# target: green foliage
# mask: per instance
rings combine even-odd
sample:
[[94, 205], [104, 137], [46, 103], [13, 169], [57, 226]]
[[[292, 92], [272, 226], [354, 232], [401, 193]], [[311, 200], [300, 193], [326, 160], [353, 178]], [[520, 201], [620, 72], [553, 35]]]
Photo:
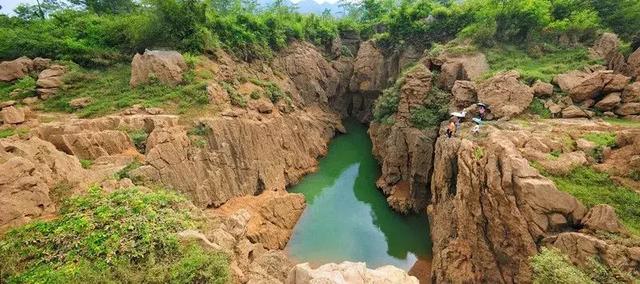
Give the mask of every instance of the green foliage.
[[[81, 117], [85, 118], [99, 116], [130, 107], [137, 104], [146, 107], [175, 107], [179, 109], [193, 109], [208, 104], [209, 100], [206, 88], [206, 81], [197, 77], [190, 82], [173, 87], [167, 86], [157, 82], [153, 82], [132, 89], [129, 85], [130, 75], [130, 67], [126, 65], [118, 65], [104, 69], [87, 69], [74, 65], [70, 65], [70, 72], [64, 76], [65, 86], [58, 95], [44, 101], [42, 106], [44, 111], [77, 113]], [[69, 101], [80, 97], [90, 97], [93, 104], [81, 109], [74, 109], [69, 106]]]
[[481, 160], [485, 155], [485, 148], [479, 146], [474, 148], [473, 155], [475, 160]]
[[640, 195], [629, 189], [618, 185], [605, 173], [600, 173], [588, 167], [581, 167], [574, 170], [567, 176], [550, 176], [560, 190], [567, 192], [579, 199], [585, 206], [590, 207], [600, 204], [608, 204], [615, 208], [618, 215], [622, 221], [630, 231], [636, 234], [640, 233]]
[[60, 209], [60, 217], [50, 221], [36, 221], [8, 232], [0, 241], [0, 281], [8, 283], [101, 283], [120, 282], [124, 279], [133, 283], [225, 283], [229, 281], [228, 260], [220, 253], [207, 252], [195, 245], [184, 245], [176, 238], [176, 233], [196, 226], [186, 199], [168, 191], [143, 192], [135, 188], [116, 191], [107, 195], [99, 188], [91, 188], [86, 195], [68, 198]]
[[203, 136], [204, 136], [208, 135], [211, 131], [211, 130], [206, 124], [199, 122], [201, 123], [198, 123], [192, 128], [188, 131], [187, 132], [188, 135]]
[[613, 125], [617, 125], [627, 127], [640, 127], [640, 121], [636, 120], [621, 118], [604, 118], [605, 121]]
[[584, 135], [583, 138], [594, 143], [598, 146], [605, 147], [615, 147], [616, 145], [617, 138], [616, 133], [612, 132], [591, 132]]
[[244, 108], [247, 106], [247, 101], [245, 97], [244, 97], [239, 93], [237, 91], [233, 86], [227, 83], [223, 82], [222, 86], [225, 90], [229, 96], [233, 105]]
[[582, 271], [571, 263], [567, 256], [556, 250], [543, 247], [540, 253], [534, 256], [530, 260], [534, 275], [533, 278], [533, 283], [539, 284], [554, 283], [579, 284], [590, 283], [595, 283]]
[[[36, 95], [36, 81], [33, 77], [27, 76], [12, 83], [0, 83], [0, 101], [9, 100], [19, 100]], [[11, 95], [13, 92], [13, 96]]]
[[120, 180], [126, 178], [132, 179], [131, 174], [130, 176], [130, 171], [134, 170], [140, 167], [141, 165], [140, 161], [135, 160], [134, 161], [128, 164], [127, 166], [115, 173], [114, 177], [118, 180]]
[[410, 118], [411, 123], [416, 127], [422, 129], [437, 127], [448, 117], [448, 105], [450, 97], [450, 94], [436, 87], [433, 87], [427, 96], [427, 100], [422, 107], [412, 110]]
[[91, 166], [92, 166], [94, 162], [93, 160], [81, 159], [80, 158], [80, 163], [82, 167], [82, 168], [87, 169], [91, 168]]
[[557, 75], [573, 70], [578, 70], [584, 67], [600, 63], [589, 58], [588, 52], [586, 48], [582, 48], [566, 49], [551, 47], [541, 57], [537, 58], [532, 57], [524, 51], [514, 46], [505, 46], [507, 45], [485, 50], [490, 67], [490, 72], [485, 76], [490, 77], [498, 73], [510, 70], [516, 70], [520, 72], [522, 79], [531, 84], [537, 80], [545, 82], [550, 82]]
[[544, 106], [544, 102], [538, 98], [534, 98], [534, 99], [528, 109], [530, 113], [536, 114], [537, 115], [541, 117], [539, 118], [547, 119], [552, 117], [552, 114], [550, 110]]
[[15, 133], [15, 129], [13, 128], [8, 128], [0, 130], [0, 139], [10, 137], [14, 135]]
[[146, 149], [146, 142], [148, 137], [148, 133], [147, 133], [143, 130], [139, 129], [139, 130], [132, 131], [128, 133], [128, 134], [130, 138], [137, 150], [141, 153], [145, 153]]
[[396, 113], [398, 107], [399, 101], [398, 86], [394, 86], [384, 90], [382, 94], [377, 99], [374, 106], [373, 115], [375, 121], [380, 122], [389, 121], [390, 117]]

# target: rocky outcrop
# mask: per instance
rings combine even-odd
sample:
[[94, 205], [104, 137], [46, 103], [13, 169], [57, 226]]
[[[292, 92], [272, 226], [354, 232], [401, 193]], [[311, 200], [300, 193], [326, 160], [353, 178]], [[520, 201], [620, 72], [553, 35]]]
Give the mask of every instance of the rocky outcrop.
[[632, 78], [633, 76], [636, 80], [640, 79], [640, 48], [637, 49], [637, 50], [630, 55], [627, 61], [630, 69], [630, 74]]
[[553, 85], [549, 83], [543, 82], [539, 80], [537, 80], [532, 86], [532, 88], [536, 97], [548, 97], [552, 95], [553, 95], [554, 89]]
[[431, 59], [431, 63], [440, 67], [441, 72], [438, 77], [437, 86], [442, 89], [447, 90], [451, 90], [453, 87], [456, 80], [463, 80], [472, 81], [479, 78], [490, 69], [485, 55], [479, 52], [466, 54], [453, 54], [448, 52], [444, 52], [435, 58]]
[[183, 74], [188, 68], [182, 55], [175, 51], [146, 50], [143, 54], [136, 54], [133, 59], [131, 65], [131, 75], [130, 84], [133, 88], [148, 82], [153, 78], [154, 78], [167, 85], [174, 86], [182, 82], [183, 78]]
[[239, 117], [234, 118], [222, 117], [202, 120], [201, 124], [207, 129], [206, 134], [197, 138], [204, 143], [199, 144], [193, 143], [184, 127], [172, 127], [158, 128], [151, 132], [147, 141], [146, 164], [135, 172], [142, 177], [159, 182], [185, 193], [197, 205], [202, 207], [219, 206], [231, 198], [240, 196], [257, 194], [264, 191], [282, 190], [316, 168], [317, 164], [316, 157], [326, 154], [328, 142], [341, 127], [338, 117], [318, 109], [314, 108], [305, 111], [297, 111], [290, 114], [265, 118], [260, 121]]
[[26, 77], [33, 68], [33, 61], [26, 57], [21, 57], [11, 61], [5, 61], [0, 63], [0, 81], [5, 82], [9, 82]]
[[387, 71], [386, 61], [382, 51], [377, 48], [374, 42], [370, 40], [362, 43], [354, 62], [353, 74], [350, 83], [350, 91], [357, 93], [380, 92], [386, 87], [387, 81], [390, 76]]
[[614, 109], [622, 101], [620, 93], [611, 93], [595, 104], [595, 108], [600, 110], [603, 111], [610, 111]]
[[43, 124], [36, 129], [36, 132], [39, 137], [52, 143], [60, 150], [64, 152], [75, 156], [81, 159], [88, 159], [92, 160], [106, 156], [120, 154], [131, 154], [135, 155], [137, 152], [127, 132], [144, 132], [149, 133], [158, 127], [169, 127], [176, 126], [178, 121], [178, 116], [160, 115], [135, 115], [127, 116], [113, 115], [90, 120], [78, 119], [68, 121]]
[[452, 106], [455, 108], [454, 111], [459, 111], [457, 110], [463, 109], [477, 102], [477, 98], [476, 87], [475, 83], [471, 81], [458, 80], [454, 84], [452, 89], [453, 99]]
[[281, 192], [266, 191], [258, 196], [246, 196], [234, 198], [230, 200], [222, 206], [213, 211], [217, 213], [226, 216], [231, 216], [243, 210], [249, 212], [251, 216], [248, 221], [246, 235], [251, 242], [263, 244], [266, 249], [284, 249], [292, 233], [293, 229], [301, 215], [305, 207], [305, 200], [303, 194], [292, 194]]
[[428, 188], [432, 165], [433, 147], [436, 136], [435, 128], [422, 130], [412, 126], [410, 120], [411, 111], [430, 102], [429, 92], [431, 88], [431, 73], [424, 65], [418, 65], [407, 73], [404, 79], [404, 84], [400, 87], [398, 111], [395, 115], [395, 123], [391, 125], [375, 122], [370, 125], [369, 134], [373, 143], [373, 154], [382, 166], [382, 173], [376, 184], [388, 196], [387, 200], [393, 209], [405, 213], [419, 210], [425, 206], [428, 198], [428, 192], [424, 189]]
[[[339, 73], [335, 70], [333, 65], [324, 58], [321, 53], [317, 51], [313, 44], [296, 42], [289, 46], [285, 52], [277, 58], [277, 65], [281, 66], [294, 83], [302, 96], [305, 104], [309, 105], [315, 103], [328, 104], [330, 98], [337, 96], [341, 96], [346, 89], [345, 82], [342, 81]], [[344, 71], [350, 75], [348, 66]]]
[[496, 118], [500, 118], [504, 117], [509, 118], [521, 113], [532, 103], [534, 92], [530, 87], [519, 81], [520, 75], [517, 71], [508, 71], [510, 72], [501, 73], [488, 80], [481, 83], [477, 86], [478, 101], [488, 104], [491, 108], [491, 112]]
[[52, 65], [51, 67], [43, 71], [38, 75], [38, 79], [36, 83], [36, 90], [40, 98], [45, 99], [58, 93], [60, 89], [64, 84], [63, 77], [66, 72], [66, 67], [59, 65]]
[[622, 224], [619, 220], [614, 208], [608, 205], [603, 204], [592, 207], [587, 214], [583, 219], [581, 223], [586, 229], [596, 231], [604, 231], [612, 233], [621, 233], [626, 232]]
[[21, 108], [17, 108], [12, 105], [11, 106], [3, 107], [0, 111], [0, 119], [3, 123], [8, 124], [19, 124], [25, 122], [25, 113], [23, 109]]
[[620, 40], [616, 34], [612, 33], [603, 33], [600, 37], [589, 50], [590, 56], [597, 59], [606, 59], [612, 53], [617, 51], [620, 45]]
[[386, 266], [375, 269], [376, 270], [367, 268], [365, 263], [360, 263], [345, 262], [338, 264], [332, 263], [323, 265], [314, 270], [308, 263], [298, 264], [292, 269], [285, 283], [292, 284], [331, 283], [331, 284], [346, 283], [360, 284], [371, 283], [394, 283], [417, 284], [419, 283], [417, 278], [410, 276], [404, 271], [398, 268], [391, 266]]
[[26, 223], [35, 218], [55, 212], [55, 205], [50, 197], [51, 191], [73, 190], [73, 187], [79, 184], [88, 182], [86, 173], [77, 159], [57, 150], [52, 144], [35, 137], [27, 140], [23, 140], [18, 138], [0, 139], [0, 231], [7, 227], [16, 226]]
[[552, 232], [560, 232], [580, 223], [586, 212], [585, 207], [569, 194], [558, 191], [553, 183], [539, 174], [520, 153], [516, 146], [524, 144], [525, 139], [517, 133], [489, 128], [487, 138], [477, 141], [462, 139], [438, 139], [436, 146], [434, 172], [431, 183], [432, 199], [428, 209], [433, 245], [433, 280], [437, 283], [483, 282], [498, 283], [530, 282], [532, 274], [529, 264], [529, 257], [537, 253], [537, 242]]
[[630, 78], [620, 74], [616, 74], [609, 70], [604, 70], [592, 72], [574, 71], [556, 76], [554, 80], [565, 93], [569, 94], [574, 102], [579, 103], [590, 99], [594, 99], [600, 96], [615, 92], [621, 92], [628, 85]]

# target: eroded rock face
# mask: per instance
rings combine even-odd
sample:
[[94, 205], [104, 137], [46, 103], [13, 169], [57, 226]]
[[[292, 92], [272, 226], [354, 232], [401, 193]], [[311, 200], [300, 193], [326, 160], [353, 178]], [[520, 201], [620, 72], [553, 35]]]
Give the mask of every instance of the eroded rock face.
[[627, 61], [628, 65], [629, 65], [631, 77], [635, 77], [636, 79], [640, 78], [640, 48], [637, 49], [637, 50], [630, 55]]
[[172, 86], [174, 86], [182, 82], [183, 78], [182, 79], [183, 74], [188, 68], [181, 54], [175, 51], [146, 50], [143, 54], [136, 54], [133, 59], [131, 65], [131, 76], [130, 85], [133, 87], [146, 83], [153, 77], [166, 84]]
[[390, 125], [374, 122], [370, 124], [369, 134], [373, 143], [373, 154], [382, 166], [382, 174], [376, 184], [388, 196], [387, 200], [392, 208], [401, 212], [406, 213], [424, 208], [428, 197], [427, 190], [431, 173], [433, 150], [436, 134], [434, 129], [421, 130], [413, 127], [409, 118], [412, 110], [429, 102], [429, 92], [431, 88], [431, 74], [425, 66], [419, 65], [406, 74], [405, 82], [400, 89], [400, 100], [394, 124]]
[[521, 144], [519, 136], [488, 128], [488, 137], [482, 141], [476, 142], [464, 139], [439, 139], [436, 145], [434, 172], [431, 184], [432, 202], [428, 209], [434, 251], [432, 280], [438, 283], [479, 283], [526, 283], [531, 281], [532, 272], [529, 266], [529, 257], [537, 253], [536, 242], [552, 232], [558, 232], [580, 223], [586, 212], [586, 208], [570, 195], [557, 190], [553, 182], [540, 175], [517, 150], [515, 144]]
[[585, 227], [587, 229], [597, 231], [604, 231], [612, 233], [619, 233], [626, 232], [622, 224], [619, 220], [614, 208], [608, 205], [602, 204], [603, 205], [598, 205], [591, 208], [585, 217], [581, 222]]
[[554, 91], [554, 88], [552, 84], [544, 82], [537, 80], [532, 86], [534, 93], [535, 97], [548, 97], [552, 95]]
[[437, 86], [445, 90], [451, 90], [456, 80], [465, 80], [472, 81], [481, 77], [485, 72], [489, 70], [489, 66], [487, 62], [486, 57], [483, 53], [477, 53], [457, 55], [458, 54], [450, 54], [446, 52], [438, 56], [438, 58], [432, 60], [436, 65], [440, 65], [441, 72], [438, 79]]
[[376, 283], [394, 283], [417, 284], [419, 283], [417, 278], [410, 276], [404, 271], [398, 268], [391, 266], [385, 266], [374, 270], [367, 268], [365, 263], [360, 263], [344, 262], [339, 264], [332, 263], [323, 265], [316, 269], [311, 268], [308, 263], [298, 264], [292, 269], [285, 283], [290, 284], [331, 283], [351, 283], [355, 284]]
[[463, 109], [477, 102], [476, 86], [474, 82], [468, 81], [459, 80], [454, 83], [452, 90], [453, 98], [453, 106], [456, 110]]
[[376, 92], [380, 92], [385, 88], [389, 75], [387, 71], [384, 55], [382, 53], [376, 46], [373, 41], [367, 41], [362, 43], [359, 50], [354, 63], [353, 75], [350, 84], [350, 91], [359, 93]]
[[581, 71], [573, 71], [566, 74], [559, 75], [554, 79], [563, 91], [569, 94], [574, 102], [579, 103], [591, 99], [595, 99], [597, 96], [614, 92], [620, 92], [628, 85], [630, 78], [620, 74], [614, 74], [611, 70], [604, 71], [602, 70], [589, 73]]
[[519, 81], [520, 75], [516, 70], [499, 74], [490, 79], [479, 84], [477, 89], [479, 101], [484, 103], [490, 105], [492, 114], [497, 118], [505, 117], [509, 118], [521, 113], [530, 105], [533, 99], [533, 91], [530, 87]]
[[282, 192], [267, 191], [257, 196], [245, 196], [232, 199], [219, 208], [214, 211], [224, 215], [230, 216], [242, 210], [247, 210], [251, 216], [248, 221], [247, 225], [246, 236], [252, 243], [262, 243], [266, 249], [284, 249], [291, 235], [293, 229], [301, 215], [305, 207], [305, 200], [303, 194], [293, 194]]
[[297, 182], [303, 175], [315, 170], [317, 164], [316, 157], [326, 154], [328, 141], [334, 136], [336, 128], [342, 127], [337, 116], [318, 109], [313, 109], [306, 111], [299, 111], [283, 116], [277, 116], [259, 121], [240, 117], [234, 118], [220, 117], [201, 121], [208, 128], [206, 136], [198, 137], [204, 142], [199, 145], [193, 144], [184, 127], [173, 127], [159, 128], [151, 132], [147, 141], [146, 165], [138, 169], [137, 173], [145, 178], [158, 181], [185, 193], [197, 205], [202, 207], [219, 206], [233, 197], [256, 194], [271, 190], [284, 190], [287, 185]]
[[25, 122], [25, 114], [23, 109], [14, 107], [15, 106], [7, 106], [9, 107], [4, 107], [0, 112], [0, 117], [3, 122], [7, 124], [19, 124]]
[[620, 44], [620, 40], [616, 34], [612, 33], [603, 33], [601, 37], [595, 42], [594, 46], [589, 49], [589, 52], [592, 58], [605, 59], [613, 52], [618, 50]]
[[7, 227], [20, 225], [26, 223], [35, 218], [55, 212], [55, 205], [49, 195], [52, 188], [64, 186], [72, 187], [86, 181], [87, 175], [77, 159], [57, 150], [52, 144], [34, 137], [28, 140], [23, 140], [16, 138], [0, 139], [0, 230]]
[[21, 57], [11, 61], [5, 61], [0, 63], [0, 81], [5, 82], [10, 82], [28, 76], [29, 72], [33, 67], [33, 61], [26, 57]]
[[[329, 62], [309, 43], [303, 43], [295, 42], [278, 59], [278, 63], [285, 71], [294, 83], [302, 96], [305, 104], [320, 103], [327, 104], [332, 96], [340, 96], [346, 89], [345, 83], [340, 80], [340, 74], [335, 70], [333, 65]], [[348, 67], [347, 70], [340, 70], [349, 73]]]
[[37, 87], [36, 91], [40, 97], [40, 98], [45, 99], [57, 93], [64, 83], [63, 81], [63, 77], [66, 72], [66, 67], [59, 65], [53, 65], [47, 69], [43, 71], [38, 75], [38, 79], [36, 83]]

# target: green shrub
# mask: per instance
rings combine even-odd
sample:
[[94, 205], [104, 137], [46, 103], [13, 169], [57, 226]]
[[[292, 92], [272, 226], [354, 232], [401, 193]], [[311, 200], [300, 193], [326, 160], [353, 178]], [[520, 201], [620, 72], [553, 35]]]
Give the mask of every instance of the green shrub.
[[474, 148], [473, 155], [475, 160], [481, 160], [485, 155], [485, 150], [484, 148], [479, 146]]
[[590, 207], [600, 204], [608, 204], [615, 208], [616, 212], [622, 221], [630, 231], [636, 234], [640, 233], [640, 195], [630, 189], [618, 185], [605, 173], [600, 173], [588, 167], [579, 167], [566, 176], [552, 176], [550, 177], [561, 191], [568, 192], [582, 202], [585, 206]]
[[535, 98], [529, 107], [529, 112], [537, 115], [541, 117], [539, 118], [547, 119], [552, 117], [552, 114], [550, 110], [544, 106], [544, 102], [541, 100], [537, 98]]
[[230, 280], [227, 258], [220, 253], [208, 252], [196, 245], [184, 245], [178, 240], [176, 233], [197, 226], [185, 198], [164, 190], [143, 192], [135, 188], [117, 191], [107, 194], [95, 187], [90, 189], [86, 195], [68, 198], [62, 205], [59, 217], [50, 221], [36, 221], [10, 231], [0, 239], [0, 280], [4, 283], [112, 283], [125, 281], [133, 283], [226, 283]]
[[374, 120], [378, 122], [381, 122], [389, 118], [397, 112], [399, 101], [398, 89], [394, 87], [387, 89], [383, 91], [382, 95], [378, 97], [375, 103], [373, 112]]
[[80, 159], [80, 163], [82, 167], [82, 168], [87, 169], [91, 168], [91, 167], [93, 164], [94, 163], [93, 160]]
[[0, 130], [0, 139], [10, 137], [14, 135], [15, 133], [15, 129], [13, 128], [8, 128]]
[[146, 150], [146, 142], [148, 137], [148, 133], [147, 133], [143, 130], [136, 130], [128, 133], [129, 136], [134, 145], [138, 151], [139, 152], [144, 154]]
[[140, 161], [135, 160], [134, 161], [128, 164], [127, 166], [115, 173], [114, 177], [118, 180], [120, 180], [126, 178], [133, 179], [130, 175], [130, 171], [134, 170], [140, 167], [141, 165]]
[[205, 123], [199, 122], [201, 123], [198, 123], [192, 128], [188, 131], [187, 132], [188, 135], [205, 136], [208, 135], [211, 131], [211, 130]]
[[545, 284], [548, 283], [557, 283], [576, 284], [595, 283], [582, 271], [571, 263], [569, 259], [559, 251], [543, 247], [540, 253], [530, 259], [532, 270], [533, 268], [533, 283]]
[[243, 108], [247, 106], [247, 101], [245, 97], [244, 97], [239, 93], [237, 91], [232, 85], [223, 82], [222, 86], [225, 90], [229, 96], [233, 105]]
[[592, 132], [583, 136], [583, 138], [594, 143], [598, 146], [605, 147], [610, 147], [612, 148], [616, 146], [617, 137], [615, 133], [613, 132]]

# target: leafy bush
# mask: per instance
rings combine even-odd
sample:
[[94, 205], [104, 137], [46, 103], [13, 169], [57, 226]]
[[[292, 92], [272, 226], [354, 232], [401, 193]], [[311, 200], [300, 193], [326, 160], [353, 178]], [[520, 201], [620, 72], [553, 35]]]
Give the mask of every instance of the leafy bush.
[[0, 130], [0, 139], [10, 137], [14, 135], [15, 133], [15, 129], [11, 128], [8, 128]]
[[148, 137], [148, 133], [147, 133], [143, 130], [136, 130], [128, 133], [128, 134], [130, 138], [137, 150], [141, 153], [145, 153], [146, 149], [146, 142]]
[[80, 163], [82, 167], [82, 168], [87, 169], [91, 168], [91, 167], [93, 164], [94, 163], [93, 160], [80, 159]]
[[232, 85], [223, 82], [222, 86], [225, 90], [229, 96], [233, 105], [243, 108], [247, 106], [247, 101], [245, 97], [244, 97], [239, 93], [237, 91]]
[[583, 138], [594, 143], [598, 146], [605, 147], [615, 147], [617, 142], [616, 143], [617, 139], [616, 133], [612, 132], [592, 132], [583, 136]]
[[397, 87], [392, 87], [383, 91], [382, 95], [378, 97], [375, 103], [373, 112], [373, 116], [375, 121], [380, 122], [386, 121], [393, 115], [397, 112], [399, 102], [399, 98], [398, 91]]
[[569, 193], [582, 202], [585, 206], [590, 207], [600, 204], [608, 204], [615, 208], [616, 212], [622, 221], [630, 231], [636, 234], [640, 233], [640, 196], [632, 190], [618, 185], [605, 173], [600, 173], [588, 167], [580, 167], [572, 171], [569, 175], [563, 176], [550, 176], [559, 189]]
[[198, 246], [181, 244], [177, 238], [176, 233], [196, 226], [186, 199], [168, 191], [143, 192], [135, 188], [117, 191], [107, 194], [94, 187], [85, 195], [67, 199], [60, 209], [60, 217], [50, 221], [36, 221], [8, 232], [0, 241], [0, 274], [2, 282], [15, 283], [88, 283], [121, 282], [123, 278], [133, 283], [147, 282], [154, 283], [225, 283], [229, 281], [228, 260], [222, 254], [205, 251]]
[[530, 259], [532, 269], [534, 274], [533, 279], [533, 283], [559, 283], [574, 284], [595, 283], [582, 271], [571, 263], [569, 259], [559, 251], [543, 247], [540, 253]]
[[134, 170], [140, 167], [141, 165], [140, 161], [135, 160], [127, 165], [127, 166], [115, 173], [114, 177], [118, 180], [122, 179], [127, 178], [131, 179], [132, 177], [130, 175], [130, 171]]
[[537, 115], [541, 117], [539, 118], [547, 119], [552, 117], [552, 114], [550, 110], [544, 106], [544, 102], [541, 100], [537, 98], [535, 98], [529, 107], [529, 112]]

